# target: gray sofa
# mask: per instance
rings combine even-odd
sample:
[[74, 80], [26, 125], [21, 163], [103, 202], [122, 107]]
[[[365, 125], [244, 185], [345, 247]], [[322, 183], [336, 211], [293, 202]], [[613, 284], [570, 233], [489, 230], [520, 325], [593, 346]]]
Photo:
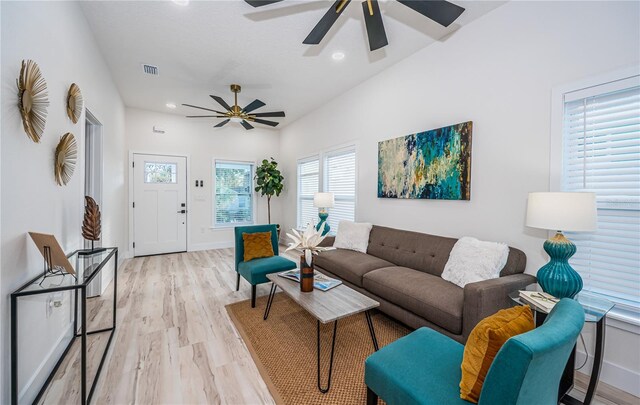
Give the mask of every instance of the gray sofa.
[[[501, 271], [499, 278], [468, 284], [463, 288], [440, 278], [456, 239], [378, 226], [374, 225], [370, 233], [367, 253], [338, 249], [323, 252], [314, 257], [314, 265], [318, 271], [342, 280], [348, 286], [379, 301], [381, 311], [413, 328], [427, 326], [464, 343], [469, 333], [479, 321], [499, 310], [513, 305], [507, 294], [536, 281], [535, 277], [524, 273], [527, 256], [521, 251], [511, 247], [506, 265]], [[322, 245], [332, 245], [334, 237], [327, 237]]]

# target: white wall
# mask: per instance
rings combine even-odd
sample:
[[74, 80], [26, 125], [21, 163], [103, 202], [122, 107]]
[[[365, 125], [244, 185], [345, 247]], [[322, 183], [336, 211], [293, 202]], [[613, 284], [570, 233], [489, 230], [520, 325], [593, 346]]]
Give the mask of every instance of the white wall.
[[[295, 160], [314, 152], [352, 140], [358, 143], [358, 169], [357, 220], [406, 229], [455, 237], [469, 235], [489, 240], [502, 241], [524, 250], [528, 258], [527, 272], [534, 273], [547, 259], [541, 245], [547, 232], [525, 228], [524, 223], [527, 193], [548, 190], [550, 173], [549, 164], [551, 91], [553, 87], [621, 67], [638, 64], [640, 59], [640, 2], [511, 2], [493, 11], [455, 33], [445, 41], [431, 45], [379, 74], [282, 130], [281, 158], [285, 164], [285, 175], [296, 176]], [[471, 201], [394, 200], [377, 198], [377, 145], [379, 141], [469, 120], [473, 120]], [[604, 367], [603, 380], [637, 393], [640, 364], [640, 340], [637, 335], [620, 331], [610, 334], [606, 354], [609, 367]], [[295, 183], [285, 195], [283, 222], [287, 228], [296, 223]], [[612, 363], [628, 370], [624, 381], [613, 378]]]
[[[174, 114], [166, 114], [131, 108], [126, 108], [126, 127], [127, 147], [129, 151], [159, 154], [180, 154], [189, 156], [190, 181], [188, 185], [190, 195], [187, 205], [189, 218], [188, 227], [189, 250], [198, 250], [233, 246], [233, 228], [212, 229], [212, 201], [213, 159], [248, 161], [259, 163], [263, 159], [273, 157], [278, 161], [279, 149], [279, 134], [277, 130], [265, 129], [258, 126], [248, 131], [238, 124], [230, 123], [221, 128], [213, 128], [215, 122], [210, 119], [190, 119]], [[256, 203], [257, 223], [267, 223], [267, 199], [256, 194]], [[271, 203], [271, 218], [273, 223], [279, 223], [283, 199], [274, 197]], [[196, 179], [204, 181], [204, 187], [195, 188], [194, 183]], [[165, 131], [165, 134], [153, 133], [153, 126]], [[285, 178], [287, 188], [291, 183]]]
[[[66, 252], [83, 247], [80, 230], [84, 204], [84, 117], [75, 125], [66, 116], [65, 101], [68, 88], [73, 81], [81, 87], [86, 107], [104, 124], [104, 175], [102, 215], [103, 245], [125, 247], [125, 182], [126, 156], [124, 142], [124, 107], [84, 16], [75, 2], [1, 2], [2, 21], [1, 102], [2, 129], [1, 136], [2, 227], [1, 242], [1, 282], [2, 308], [0, 324], [2, 335], [0, 351], [2, 376], [0, 403], [8, 403], [10, 399], [10, 342], [9, 293], [42, 271], [42, 258], [27, 235], [28, 230], [55, 234]], [[28, 402], [48, 373], [51, 363], [41, 362], [68, 328], [69, 306], [56, 309], [48, 319], [45, 314], [46, 297], [24, 300], [21, 304], [20, 345], [20, 388], [28, 390], [22, 402]], [[33, 143], [23, 131], [17, 104], [16, 80], [22, 59], [33, 59], [38, 63], [48, 84], [50, 104], [45, 132], [40, 144]], [[60, 136], [71, 131], [77, 139], [79, 154], [76, 170], [70, 183], [63, 188], [55, 184], [53, 174], [53, 154]], [[36, 376], [31, 390], [25, 385], [39, 367], [43, 367]]]

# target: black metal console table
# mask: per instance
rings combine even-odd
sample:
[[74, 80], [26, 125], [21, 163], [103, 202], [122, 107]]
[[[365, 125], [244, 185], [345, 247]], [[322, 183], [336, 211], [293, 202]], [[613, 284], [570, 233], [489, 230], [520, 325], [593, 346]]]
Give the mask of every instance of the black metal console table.
[[[73, 335], [64, 351], [44, 383], [33, 402], [37, 403], [41, 398], [59, 367], [77, 338], [81, 338], [80, 384], [81, 404], [86, 404], [90, 402], [116, 328], [117, 290], [118, 247], [110, 247], [103, 251], [88, 255], [79, 254], [80, 250], [73, 252], [67, 256], [76, 273], [75, 277], [69, 274], [39, 275], [22, 286], [11, 294], [11, 400], [13, 405], [17, 405], [19, 400], [18, 369], [18, 346], [19, 342], [18, 333], [18, 304], [21, 297], [65, 291], [74, 291], [74, 300]], [[105, 266], [113, 258], [114, 260], [113, 291], [113, 313], [112, 326], [97, 330], [87, 331], [87, 289], [96, 276], [100, 275]], [[87, 394], [87, 336], [92, 334], [109, 332], [109, 337], [93, 380]], [[80, 313], [80, 321], [78, 317], [78, 307], [79, 301], [81, 306]]]

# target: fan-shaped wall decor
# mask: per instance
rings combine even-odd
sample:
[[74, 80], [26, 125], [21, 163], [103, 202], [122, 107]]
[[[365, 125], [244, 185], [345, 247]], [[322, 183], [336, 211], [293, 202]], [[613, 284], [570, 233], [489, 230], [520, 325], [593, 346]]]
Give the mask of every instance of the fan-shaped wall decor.
[[54, 164], [55, 166], [54, 170], [56, 183], [61, 186], [66, 185], [72, 177], [75, 167], [77, 159], [77, 144], [74, 136], [70, 133], [66, 133], [61, 139], [55, 150], [55, 160]]
[[22, 118], [24, 129], [30, 139], [39, 144], [39, 142], [44, 130], [47, 116], [47, 109], [49, 105], [47, 87], [46, 83], [37, 64], [31, 60], [23, 60], [19, 78], [18, 77], [17, 82], [19, 101], [19, 107]]
[[83, 99], [82, 94], [78, 85], [74, 83], [70, 86], [68, 93], [67, 100], [67, 114], [74, 124], [78, 122], [83, 108]]

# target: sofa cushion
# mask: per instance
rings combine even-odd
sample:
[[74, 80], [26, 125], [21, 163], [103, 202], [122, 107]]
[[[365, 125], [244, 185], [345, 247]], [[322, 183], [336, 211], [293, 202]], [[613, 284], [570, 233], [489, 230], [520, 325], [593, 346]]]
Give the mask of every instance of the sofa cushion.
[[[434, 275], [441, 276], [452, 249], [458, 239], [378, 226], [374, 225], [370, 233], [367, 253], [400, 266], [408, 267]], [[506, 265], [501, 269], [500, 276], [523, 273], [526, 266], [526, 255], [521, 250], [510, 247]]]
[[363, 285], [366, 290], [419, 316], [455, 334], [460, 334], [462, 330], [462, 321], [464, 290], [457, 286], [436, 276], [419, 271], [404, 267], [386, 267], [366, 273], [363, 278]]
[[359, 252], [342, 249], [337, 249], [322, 252], [314, 257], [314, 264], [359, 287], [363, 287], [362, 280], [363, 275], [373, 270], [385, 267], [393, 266], [393, 264], [379, 258]]
[[393, 263], [397, 266], [407, 267], [437, 276], [442, 274], [450, 253], [457, 239], [377, 226], [373, 226], [370, 235], [367, 253]]

